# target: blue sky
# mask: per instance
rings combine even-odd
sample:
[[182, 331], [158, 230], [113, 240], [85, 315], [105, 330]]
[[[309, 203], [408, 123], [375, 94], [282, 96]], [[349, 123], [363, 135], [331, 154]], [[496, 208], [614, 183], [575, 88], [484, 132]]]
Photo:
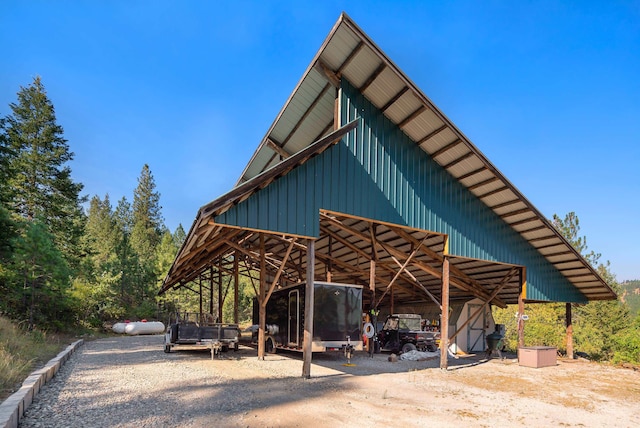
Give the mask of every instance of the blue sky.
[[178, 1], [4, 1], [0, 2], [0, 115], [7, 115], [18, 90], [40, 75], [75, 158], [71, 165], [74, 180], [84, 183], [86, 195], [109, 195], [114, 204], [125, 195], [130, 201], [143, 165], [148, 163], [155, 178], [167, 226], [173, 231], [180, 222], [188, 230], [200, 206], [229, 191], [343, 9], [546, 217], [576, 211], [590, 250], [600, 252], [620, 281], [640, 277], [640, 1], [447, 1], [254, 2]]

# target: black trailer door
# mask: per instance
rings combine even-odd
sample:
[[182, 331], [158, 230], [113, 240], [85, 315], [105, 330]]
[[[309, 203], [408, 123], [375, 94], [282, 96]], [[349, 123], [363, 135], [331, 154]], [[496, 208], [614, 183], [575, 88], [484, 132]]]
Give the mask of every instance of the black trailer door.
[[301, 346], [299, 338], [300, 334], [300, 325], [299, 321], [300, 317], [300, 307], [299, 290], [293, 290], [289, 292], [289, 303], [288, 338], [289, 346]]

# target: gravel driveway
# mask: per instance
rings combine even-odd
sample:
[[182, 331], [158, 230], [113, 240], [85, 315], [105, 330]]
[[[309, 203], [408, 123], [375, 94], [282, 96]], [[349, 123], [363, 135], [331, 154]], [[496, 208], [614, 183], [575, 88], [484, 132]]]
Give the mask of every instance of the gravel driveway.
[[267, 356], [265, 361], [257, 360], [255, 348], [241, 347], [238, 352], [229, 351], [212, 361], [208, 352], [181, 351], [164, 354], [161, 336], [124, 336], [86, 342], [41, 391], [20, 422], [22, 427], [299, 427], [334, 426], [364, 427], [379, 426], [559, 426], [640, 427], [640, 372], [614, 368], [593, 363], [561, 361], [554, 367], [534, 369], [519, 366], [515, 360], [465, 358], [450, 360], [448, 372], [438, 369], [439, 360], [389, 362], [385, 354], [373, 355], [357, 354], [349, 366], [340, 354], [314, 354], [310, 380], [303, 380], [301, 354]]

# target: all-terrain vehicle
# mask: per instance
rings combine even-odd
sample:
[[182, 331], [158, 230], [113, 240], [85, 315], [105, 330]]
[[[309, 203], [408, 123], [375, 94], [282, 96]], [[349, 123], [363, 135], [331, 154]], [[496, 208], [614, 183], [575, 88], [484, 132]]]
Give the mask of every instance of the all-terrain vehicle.
[[396, 353], [403, 352], [401, 353], [409, 352], [413, 350], [435, 352], [437, 349], [435, 338], [436, 332], [421, 331], [421, 316], [417, 314], [394, 314], [388, 316], [381, 330], [378, 334], [378, 338], [380, 349], [384, 351], [390, 351]]

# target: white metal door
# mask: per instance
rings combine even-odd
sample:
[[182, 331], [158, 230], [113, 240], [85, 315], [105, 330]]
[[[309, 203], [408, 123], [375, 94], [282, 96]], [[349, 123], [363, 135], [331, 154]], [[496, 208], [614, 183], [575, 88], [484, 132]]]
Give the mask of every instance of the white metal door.
[[[486, 309], [467, 325], [467, 351], [468, 353], [485, 351], [485, 331], [484, 327], [486, 323]], [[468, 304], [467, 319], [483, 305], [480, 304]]]

